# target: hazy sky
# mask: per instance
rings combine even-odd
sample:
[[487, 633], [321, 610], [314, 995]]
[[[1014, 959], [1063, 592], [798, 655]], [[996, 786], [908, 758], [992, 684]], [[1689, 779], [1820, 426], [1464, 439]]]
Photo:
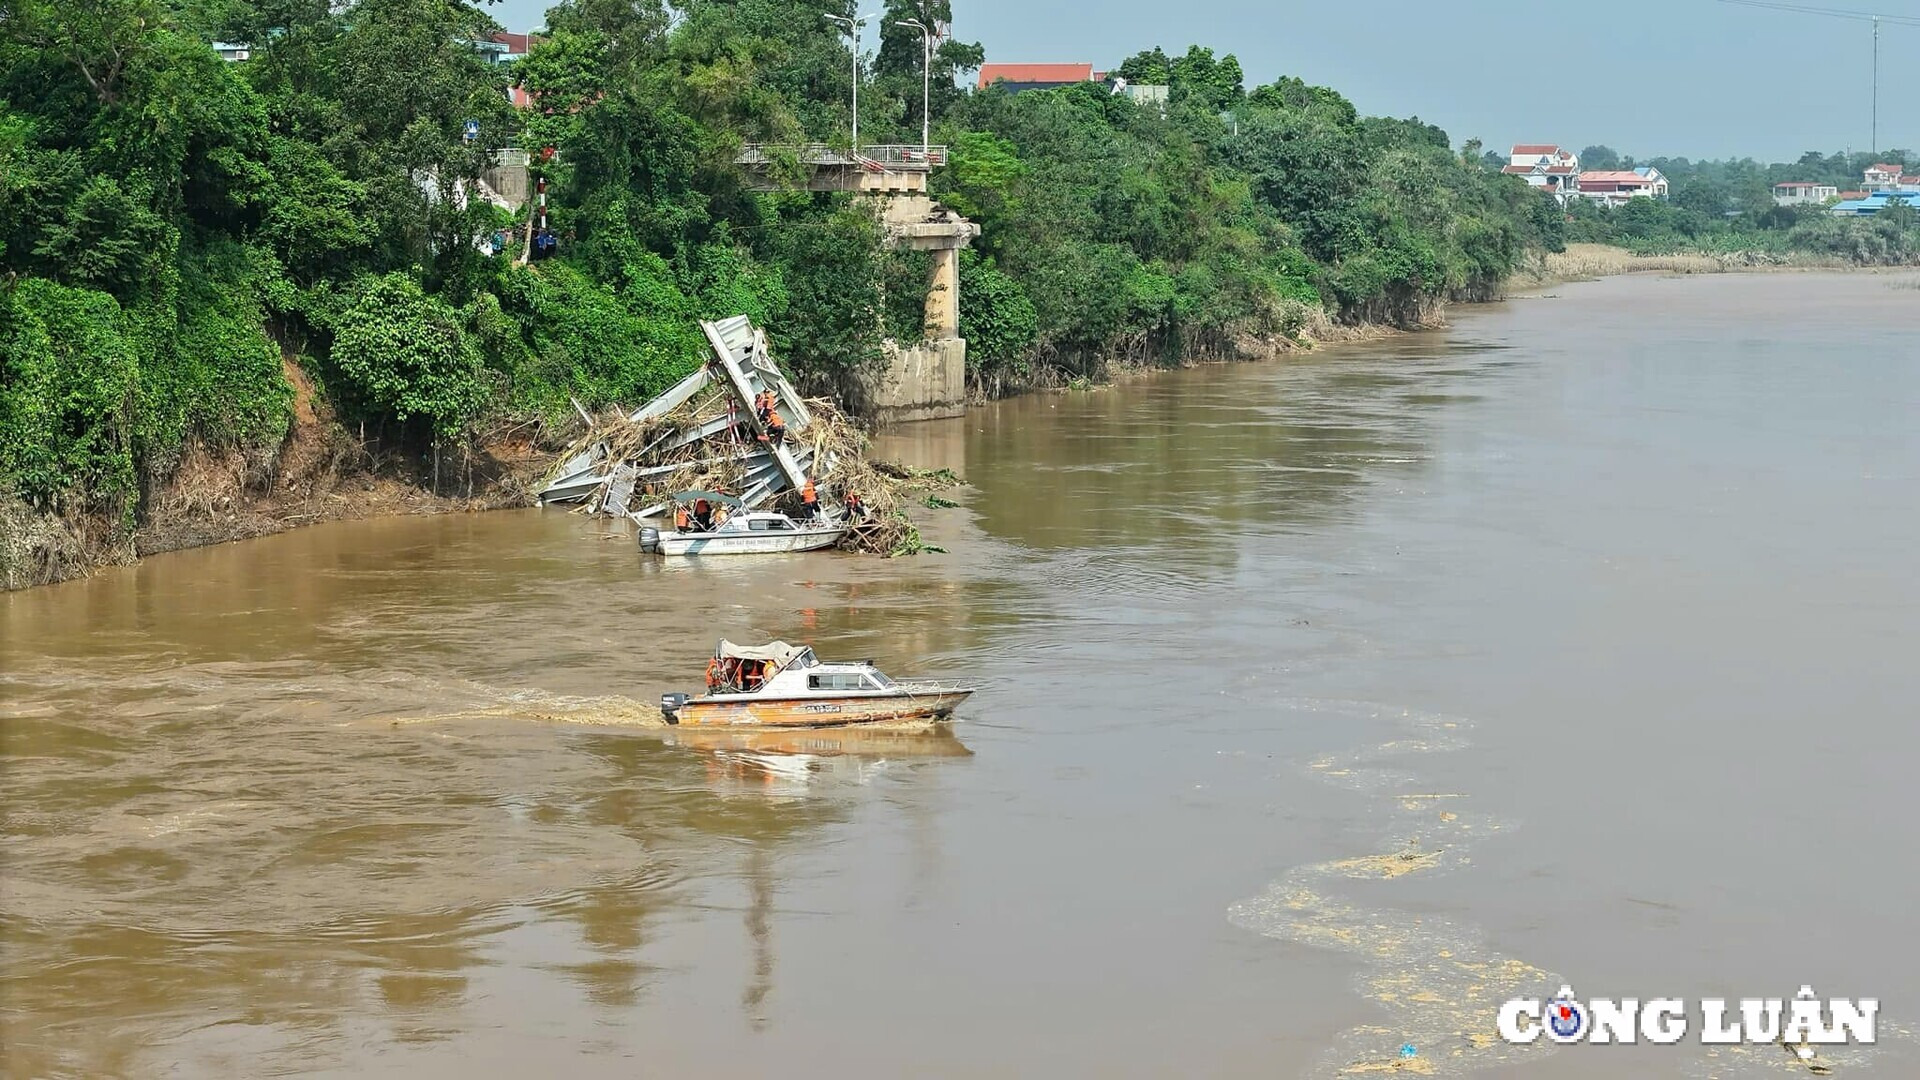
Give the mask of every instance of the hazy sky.
[[[956, 37], [983, 42], [989, 61], [1074, 61], [1105, 67], [1156, 43], [1172, 54], [1196, 43], [1239, 56], [1250, 87], [1286, 73], [1341, 90], [1365, 113], [1418, 117], [1446, 128], [1456, 145], [1473, 136], [1502, 149], [1511, 142], [1557, 142], [1577, 149], [1600, 142], [1636, 156], [1796, 158], [1804, 150], [1869, 149], [1871, 27], [1863, 22], [1729, 5], [1711, 0], [1635, 0], [1557, 5], [1531, 0], [1272, 2], [1249, 0], [1106, 0], [1096, 3], [1048, 3], [1031, 0], [953, 0]], [[1920, 148], [1920, 26], [1882, 25], [1880, 48], [1880, 147]], [[1920, 0], [1787, 0], [1817, 7], [1850, 8], [1920, 18]], [[539, 23], [550, 0], [503, 0], [490, 10], [512, 30]], [[862, 0], [862, 10], [879, 10], [883, 0]]]

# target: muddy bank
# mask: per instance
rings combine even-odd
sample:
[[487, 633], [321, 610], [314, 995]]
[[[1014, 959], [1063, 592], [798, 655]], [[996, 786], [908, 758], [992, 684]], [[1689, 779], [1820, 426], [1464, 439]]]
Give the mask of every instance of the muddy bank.
[[[0, 495], [0, 589], [16, 589], [78, 577], [99, 566], [130, 563], [145, 555], [268, 535], [308, 524], [382, 516], [466, 512], [530, 504], [530, 487], [550, 464], [555, 448], [520, 430], [481, 439], [475, 450], [443, 453], [437, 481], [431, 456], [383, 451], [331, 419], [297, 369], [288, 365], [295, 391], [293, 428], [277, 453], [266, 457], [191, 447], [170, 479], [156, 489], [130, 529], [88, 514], [50, 515]], [[972, 403], [1032, 393], [1129, 381], [1160, 371], [1206, 365], [1272, 360], [1331, 346], [1371, 341], [1446, 326], [1447, 302], [1427, 300], [1381, 309], [1375, 318], [1343, 323], [1316, 309], [1292, 335], [1242, 335], [1188, 343], [1170, 363], [1141, 354], [1104, 357], [1090, 375], [1075, 376], [1057, 368], [1042, 368], [1025, 380], [969, 388]], [[1579, 244], [1543, 257], [1508, 281], [1508, 295], [1523, 294], [1562, 283], [1648, 272], [1684, 274], [1823, 269], [1864, 269], [1831, 257], [1763, 254], [1641, 256], [1606, 245]]]
[[136, 514], [112, 515], [102, 512], [47, 513], [0, 494], [0, 588], [12, 590], [79, 577], [100, 566], [132, 563], [144, 555], [258, 537], [309, 524], [381, 516], [472, 511], [527, 504], [531, 484], [548, 464], [549, 450], [528, 436], [505, 432], [470, 449], [443, 450], [437, 464], [431, 456], [391, 450], [339, 424], [320, 407], [304, 378], [294, 378], [293, 423], [278, 449], [267, 451], [189, 445], [165, 481], [152, 484]]
[[1509, 290], [1521, 290], [1627, 274], [1646, 273], [1686, 274], [1821, 270], [1890, 270], [1898, 267], [1865, 267], [1841, 257], [1800, 252], [1781, 253], [1748, 251], [1719, 254], [1679, 253], [1660, 255], [1638, 255], [1623, 248], [1599, 244], [1570, 244], [1564, 252], [1544, 254], [1508, 281]]

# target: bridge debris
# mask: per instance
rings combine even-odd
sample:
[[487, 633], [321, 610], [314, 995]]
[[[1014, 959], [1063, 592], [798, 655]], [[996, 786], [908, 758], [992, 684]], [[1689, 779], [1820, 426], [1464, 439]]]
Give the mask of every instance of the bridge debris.
[[[649, 403], [631, 412], [597, 416], [581, 408], [590, 430], [565, 451], [537, 495], [544, 504], [577, 504], [584, 512], [624, 517], [637, 523], [669, 512], [673, 493], [692, 490], [718, 491], [737, 497], [746, 508], [801, 513], [801, 491], [812, 478], [824, 515], [836, 521], [856, 520], [840, 546], [892, 556], [928, 550], [904, 509], [906, 491], [958, 479], [868, 462], [866, 436], [825, 399], [802, 399], [767, 352], [765, 334], [745, 316], [701, 323], [712, 351], [710, 361]], [[770, 400], [770, 415], [763, 421], [759, 403]]]

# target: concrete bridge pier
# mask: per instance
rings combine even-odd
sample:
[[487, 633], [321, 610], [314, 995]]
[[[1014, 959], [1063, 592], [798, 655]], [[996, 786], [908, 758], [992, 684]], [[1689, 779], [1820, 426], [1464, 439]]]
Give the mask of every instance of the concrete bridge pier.
[[929, 253], [931, 259], [924, 308], [924, 341], [914, 345], [888, 344], [888, 368], [874, 391], [875, 406], [882, 421], [903, 422], [963, 415], [966, 401], [966, 343], [959, 333], [960, 290], [959, 253], [978, 235], [979, 226], [921, 194], [886, 198], [882, 217], [889, 244]]
[[922, 343], [906, 346], [890, 342], [887, 346], [888, 367], [871, 388], [874, 403], [882, 421], [900, 422], [962, 415], [965, 409], [966, 387], [965, 369], [966, 343], [959, 335], [959, 254], [979, 232], [979, 226], [931, 199], [926, 193], [928, 172], [946, 162], [946, 146], [879, 145], [863, 147], [857, 152], [822, 145], [774, 146], [751, 144], [741, 150], [737, 162], [765, 188], [778, 188], [779, 163], [788, 162], [804, 171], [808, 190], [852, 192], [877, 201], [888, 245], [929, 252], [932, 258], [925, 301], [925, 334]]

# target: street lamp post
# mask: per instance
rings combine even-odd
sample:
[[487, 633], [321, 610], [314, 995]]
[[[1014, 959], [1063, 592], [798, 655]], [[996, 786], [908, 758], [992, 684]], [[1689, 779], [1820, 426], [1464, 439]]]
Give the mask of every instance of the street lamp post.
[[929, 151], [930, 65], [930, 53], [931, 33], [928, 27], [919, 20], [900, 20], [895, 25], [913, 28], [919, 31], [923, 39], [923, 99], [922, 148], [923, 160], [927, 158]]
[[859, 71], [859, 47], [860, 27], [869, 20], [872, 16], [861, 16], [853, 19], [823, 12], [823, 17], [846, 27], [846, 32], [852, 37], [852, 69], [853, 79], [852, 102], [852, 151], [857, 154], [860, 145], [858, 135], [858, 93]]

